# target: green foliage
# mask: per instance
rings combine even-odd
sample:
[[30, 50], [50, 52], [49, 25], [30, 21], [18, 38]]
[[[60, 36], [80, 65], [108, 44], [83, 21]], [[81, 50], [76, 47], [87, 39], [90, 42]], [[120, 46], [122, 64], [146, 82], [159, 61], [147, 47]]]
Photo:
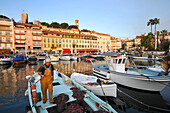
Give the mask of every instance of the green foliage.
[[28, 22], [28, 24], [33, 24], [33, 22]]
[[162, 41], [163, 44], [160, 45], [163, 45], [163, 49], [164, 51], [169, 50], [170, 42], [168, 39], [165, 39], [163, 43]]
[[61, 25], [60, 24], [56, 22], [52, 22], [50, 25], [50, 27], [57, 28], [61, 28]]
[[67, 29], [69, 27], [68, 23], [61, 23], [61, 28], [63, 29]]
[[67, 28], [70, 29], [74, 28], [77, 29], [79, 28], [75, 25], [71, 25]]
[[41, 26], [42, 25], [49, 27], [50, 26], [49, 23], [45, 22], [41, 22]]
[[154, 50], [154, 46], [151, 44], [153, 43], [151, 43], [154, 38], [152, 33], [148, 33], [148, 35], [146, 36], [142, 36], [141, 39], [141, 46], [145, 46], [144, 47], [148, 49], [146, 50]]

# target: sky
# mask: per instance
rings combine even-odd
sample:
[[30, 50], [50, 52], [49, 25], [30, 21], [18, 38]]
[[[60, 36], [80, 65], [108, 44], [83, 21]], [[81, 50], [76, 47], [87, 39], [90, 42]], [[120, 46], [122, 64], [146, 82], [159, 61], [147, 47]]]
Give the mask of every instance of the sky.
[[[32, 22], [35, 20], [39, 20], [42, 22], [49, 22], [47, 23], [56, 22], [61, 23], [65, 22], [71, 25], [75, 25], [75, 20], [78, 19], [79, 21], [79, 28], [80, 30], [84, 29], [93, 30], [97, 32], [108, 34], [117, 38], [125, 39], [126, 38], [133, 39], [137, 35], [141, 35], [141, 34], [150, 32], [151, 27], [146, 25], [150, 18], [151, 19], [157, 18], [160, 19], [160, 24], [156, 26], [158, 31], [165, 29], [170, 32], [170, 0], [0, 0], [0, 13], [14, 19], [17, 22], [21, 21], [21, 13], [24, 12], [28, 13], [28, 22]], [[155, 27], [153, 25], [153, 32]]]

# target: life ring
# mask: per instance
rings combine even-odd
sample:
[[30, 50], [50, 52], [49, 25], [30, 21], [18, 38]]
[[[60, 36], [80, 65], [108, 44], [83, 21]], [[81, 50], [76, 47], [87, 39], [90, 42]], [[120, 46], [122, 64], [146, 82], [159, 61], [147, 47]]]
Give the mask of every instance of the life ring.
[[32, 85], [32, 95], [33, 103], [36, 104], [37, 102], [37, 96], [36, 89], [36, 85], [34, 85], [36, 84]]

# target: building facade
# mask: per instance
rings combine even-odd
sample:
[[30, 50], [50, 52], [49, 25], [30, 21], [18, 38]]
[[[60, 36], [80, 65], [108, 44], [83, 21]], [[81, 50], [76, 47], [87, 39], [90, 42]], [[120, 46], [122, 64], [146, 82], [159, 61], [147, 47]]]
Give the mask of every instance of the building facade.
[[13, 20], [6, 18], [0, 18], [0, 53], [10, 53], [11, 50], [12, 52], [14, 47], [13, 34], [13, 28], [14, 24]]
[[14, 27], [14, 33], [13, 31], [14, 37], [14, 46], [15, 52], [41, 52], [42, 50], [42, 30], [40, 28], [41, 26], [33, 24], [26, 24], [20, 23], [16, 23]]

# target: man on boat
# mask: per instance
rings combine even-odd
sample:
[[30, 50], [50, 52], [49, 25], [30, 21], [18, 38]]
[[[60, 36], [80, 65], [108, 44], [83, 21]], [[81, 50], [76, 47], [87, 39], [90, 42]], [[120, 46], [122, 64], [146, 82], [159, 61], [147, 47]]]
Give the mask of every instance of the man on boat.
[[50, 58], [46, 58], [45, 60], [45, 64], [38, 69], [38, 73], [42, 78], [40, 82], [41, 82], [41, 88], [43, 96], [43, 103], [46, 103], [47, 99], [47, 90], [48, 88], [49, 96], [49, 102], [52, 103], [53, 103], [52, 94], [53, 84], [52, 86], [53, 78], [54, 73], [53, 75], [54, 66], [51, 64], [51, 60]]

